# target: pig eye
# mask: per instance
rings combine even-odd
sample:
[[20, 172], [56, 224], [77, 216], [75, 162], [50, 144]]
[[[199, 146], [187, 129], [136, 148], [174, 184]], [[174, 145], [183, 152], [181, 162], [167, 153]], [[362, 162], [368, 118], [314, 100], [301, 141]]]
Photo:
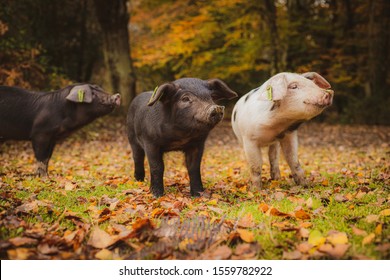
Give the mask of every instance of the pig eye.
[[181, 99], [182, 102], [190, 102], [191, 101], [189, 97], [187, 96], [183, 96]]
[[297, 83], [293, 83], [289, 85], [289, 89], [297, 89], [298, 88], [298, 84]]

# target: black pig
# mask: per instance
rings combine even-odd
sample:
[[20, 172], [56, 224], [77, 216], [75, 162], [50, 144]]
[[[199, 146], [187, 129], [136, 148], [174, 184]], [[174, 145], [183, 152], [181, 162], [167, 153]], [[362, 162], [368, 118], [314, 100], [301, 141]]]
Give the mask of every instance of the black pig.
[[144, 164], [145, 152], [148, 159], [151, 175], [151, 191], [156, 198], [164, 195], [163, 178], [164, 166], [162, 153], [170, 151], [184, 151], [186, 166], [189, 174], [191, 195], [197, 196], [204, 190], [201, 179], [200, 167], [205, 141], [210, 131], [223, 117], [224, 107], [216, 105], [214, 101], [221, 99], [231, 99], [238, 95], [219, 79], [213, 79], [205, 81], [194, 78], [184, 78], [159, 86], [155, 92], [145, 92], [137, 96], [130, 105], [127, 118], [128, 137], [132, 150], [135, 167], [134, 175], [136, 180], [143, 181], [145, 176]]
[[50, 159], [57, 140], [67, 137], [70, 133], [83, 126], [91, 122], [98, 117], [108, 114], [116, 107], [120, 105], [120, 98], [119, 94], [111, 95], [107, 94], [103, 89], [95, 85], [85, 84], [77, 84], [52, 92], [34, 92], [15, 87], [0, 86], [0, 141], [5, 140], [31, 140], [37, 164], [37, 174], [40, 176], [47, 176], [48, 163]]

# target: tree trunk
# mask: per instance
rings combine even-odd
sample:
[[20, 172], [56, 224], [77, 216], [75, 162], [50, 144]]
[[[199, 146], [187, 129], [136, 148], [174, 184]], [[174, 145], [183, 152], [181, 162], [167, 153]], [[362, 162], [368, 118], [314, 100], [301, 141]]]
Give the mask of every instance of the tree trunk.
[[122, 107], [126, 109], [136, 94], [136, 79], [130, 54], [130, 44], [128, 28], [129, 20], [129, 13], [128, 13], [126, 0], [109, 1], [105, 0], [94, 0], [97, 18], [102, 30], [103, 44], [104, 71], [106, 84], [104, 85], [109, 90], [116, 92], [120, 92], [122, 99]]
[[86, 21], [87, 17], [87, 2], [86, 0], [82, 0], [80, 4], [80, 8], [82, 11], [81, 15], [80, 30], [80, 44], [78, 58], [77, 71], [77, 75], [78, 81], [84, 81], [85, 75], [84, 76], [85, 50], [85, 43], [87, 39]]
[[369, 44], [368, 63], [369, 89], [369, 94], [376, 95], [378, 99], [385, 99], [388, 89], [387, 80], [388, 74], [389, 54], [390, 42], [389, 44], [390, 37], [389, 33], [390, 23], [390, 2], [387, 0], [370, 0], [369, 5]]
[[311, 6], [311, 0], [287, 0], [288, 18], [288, 25], [287, 44], [285, 54], [284, 53], [286, 70], [296, 72], [299, 66], [305, 64], [310, 60], [309, 56], [308, 49], [305, 39], [308, 34], [309, 36], [310, 20], [310, 15], [309, 10]]
[[262, 2], [260, 9], [260, 12], [265, 16], [265, 20], [270, 32], [270, 39], [271, 59], [271, 75], [275, 75], [276, 73], [280, 72], [282, 67], [281, 54], [281, 46], [278, 29], [277, 24], [277, 16], [275, 4], [273, 0], [267, 0]]

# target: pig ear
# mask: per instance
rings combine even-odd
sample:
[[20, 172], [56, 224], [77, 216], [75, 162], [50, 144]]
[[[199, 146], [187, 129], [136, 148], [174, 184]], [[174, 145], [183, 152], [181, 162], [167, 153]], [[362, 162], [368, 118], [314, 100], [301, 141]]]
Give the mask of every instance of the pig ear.
[[315, 84], [321, 88], [326, 89], [331, 88], [331, 86], [327, 80], [317, 73], [315, 72], [309, 72], [301, 74], [301, 75], [308, 79], [312, 80]]
[[232, 99], [238, 96], [237, 93], [230, 89], [225, 83], [218, 79], [211, 79], [207, 81], [209, 87], [212, 91], [211, 95], [214, 101], [217, 101], [221, 99]]
[[91, 88], [87, 85], [82, 85], [78, 86], [74, 86], [70, 91], [66, 98], [68, 100], [72, 102], [81, 103], [91, 103], [92, 101], [92, 92]]
[[177, 87], [172, 83], [166, 83], [158, 87], [156, 87], [147, 105], [150, 106], [154, 105], [155, 103], [161, 99], [161, 101], [167, 100], [167, 98], [168, 98], [178, 91]]
[[273, 77], [266, 82], [265, 86], [260, 93], [260, 100], [264, 100], [273, 101], [284, 99], [283, 98], [287, 92], [287, 82], [286, 78], [284, 74], [282, 74]]

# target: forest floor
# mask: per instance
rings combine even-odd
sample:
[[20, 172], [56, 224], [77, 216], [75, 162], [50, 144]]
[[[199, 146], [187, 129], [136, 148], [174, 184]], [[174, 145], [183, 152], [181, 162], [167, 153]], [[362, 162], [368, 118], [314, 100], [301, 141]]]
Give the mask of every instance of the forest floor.
[[390, 127], [333, 125], [310, 122], [299, 128], [300, 140], [299, 157], [310, 183], [308, 187], [297, 186], [293, 183], [287, 163], [281, 159], [282, 180], [270, 181], [269, 167], [264, 153], [263, 190], [251, 192], [249, 186], [249, 171], [240, 148], [227, 120], [213, 130], [207, 142], [202, 164], [202, 176], [206, 190], [200, 198], [191, 198], [189, 191], [189, 182], [182, 153], [174, 152], [165, 155], [165, 196], [155, 200], [149, 191], [148, 182], [135, 182], [133, 178], [133, 164], [123, 120], [116, 117], [106, 117], [81, 130], [57, 145], [49, 165], [49, 179], [34, 177], [35, 163], [30, 142], [0, 142], [0, 259], [390, 259]]

